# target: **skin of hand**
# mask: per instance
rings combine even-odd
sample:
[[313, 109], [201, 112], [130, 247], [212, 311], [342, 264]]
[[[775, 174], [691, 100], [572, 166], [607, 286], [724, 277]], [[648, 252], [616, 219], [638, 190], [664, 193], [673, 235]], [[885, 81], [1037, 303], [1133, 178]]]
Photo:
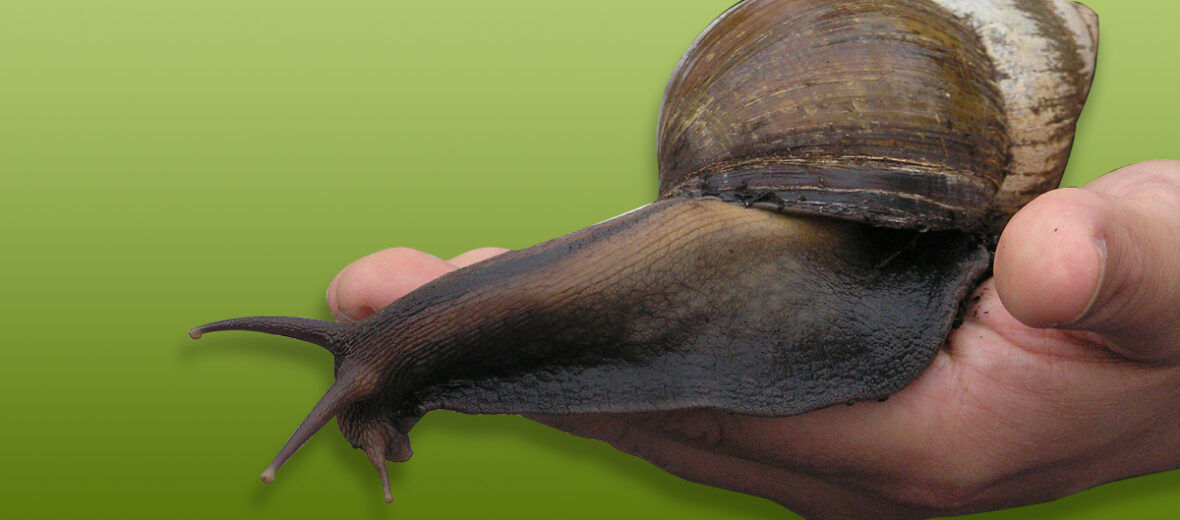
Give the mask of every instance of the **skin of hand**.
[[[649, 413], [545, 416], [531, 418], [577, 435], [602, 440], [685, 479], [772, 499], [806, 518], [926, 518], [992, 510], [1047, 501], [1114, 480], [1180, 468], [1180, 314], [1176, 296], [1180, 283], [1180, 161], [1151, 161], [1122, 168], [1079, 189], [1061, 189], [1043, 195], [1021, 210], [1006, 227], [996, 251], [994, 277], [978, 287], [963, 322], [923, 376], [885, 402], [838, 406], [788, 418], [751, 417], [704, 409]], [[358, 260], [338, 274], [327, 291], [328, 304], [339, 320], [359, 320], [437, 276], [504, 251], [487, 247], [444, 260], [410, 249], [389, 249]]]

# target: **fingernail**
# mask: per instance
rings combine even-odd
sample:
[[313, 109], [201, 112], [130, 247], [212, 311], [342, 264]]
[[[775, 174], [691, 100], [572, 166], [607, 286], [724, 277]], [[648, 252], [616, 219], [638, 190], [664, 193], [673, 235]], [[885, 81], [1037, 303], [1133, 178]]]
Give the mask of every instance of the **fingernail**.
[[1108, 254], [1106, 242], [1104, 238], [1098, 237], [1093, 239], [1095, 248], [1099, 259], [1099, 272], [1095, 286], [1086, 305], [1082, 311], [1065, 325], [1074, 325], [1088, 317], [1091, 311], [1096, 304], [1104, 284], [1107, 268], [1107, 262]]
[[359, 321], [373, 314], [375, 311], [367, 306], [363, 306], [356, 309], [347, 309], [341, 308], [340, 311], [348, 322], [353, 322]]

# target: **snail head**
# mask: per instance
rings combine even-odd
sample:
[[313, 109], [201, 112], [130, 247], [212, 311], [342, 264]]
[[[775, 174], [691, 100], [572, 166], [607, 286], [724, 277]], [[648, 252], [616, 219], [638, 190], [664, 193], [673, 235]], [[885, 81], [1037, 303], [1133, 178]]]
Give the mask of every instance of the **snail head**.
[[199, 339], [204, 333], [228, 330], [254, 331], [294, 338], [322, 346], [334, 355], [335, 381], [298, 427], [260, 477], [263, 482], [273, 482], [277, 471], [293, 454], [334, 416], [342, 433], [353, 446], [364, 451], [379, 473], [387, 502], [393, 501], [384, 461], [406, 461], [411, 455], [407, 432], [416, 420], [391, 413], [392, 404], [379, 397], [382, 382], [380, 374], [388, 372], [379, 368], [379, 359], [366, 354], [364, 335], [357, 334], [357, 324], [288, 317], [249, 317], [231, 319], [194, 327], [189, 332], [190, 338]]

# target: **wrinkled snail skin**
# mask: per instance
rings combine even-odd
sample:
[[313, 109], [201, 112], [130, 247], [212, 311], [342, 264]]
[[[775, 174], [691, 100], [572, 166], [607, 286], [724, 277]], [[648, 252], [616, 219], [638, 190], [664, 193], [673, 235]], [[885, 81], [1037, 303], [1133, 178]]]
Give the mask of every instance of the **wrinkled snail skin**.
[[[706, 406], [759, 415], [790, 415], [838, 403], [887, 397], [924, 368], [949, 331], [960, 300], [988, 266], [989, 254], [976, 239], [962, 234], [883, 231], [833, 219], [792, 217], [750, 210], [713, 200], [674, 199], [565, 237], [442, 278], [388, 307], [359, 338], [367, 357], [379, 351], [380, 374], [390, 374], [377, 392], [405, 416], [440, 408], [472, 413], [521, 413], [626, 412]], [[933, 256], [920, 246], [938, 246]]]
[[698, 38], [673, 73], [659, 118], [660, 201], [578, 232], [445, 274], [357, 324], [280, 317], [239, 318], [195, 327], [190, 336], [218, 330], [252, 330], [288, 336], [325, 346], [335, 357], [335, 382], [264, 472], [264, 481], [333, 416], [350, 444], [363, 450], [378, 469], [390, 500], [384, 461], [406, 461], [411, 455], [407, 433], [422, 414], [438, 408], [473, 413], [631, 412], [706, 407], [761, 416], [793, 415], [841, 403], [887, 398], [917, 378], [945, 342], [967, 293], [990, 270], [991, 247], [1002, 224], [1026, 201], [1059, 182], [1093, 71], [1097, 21], [1089, 10], [1071, 2], [1052, 0], [748, 0], [727, 11]]

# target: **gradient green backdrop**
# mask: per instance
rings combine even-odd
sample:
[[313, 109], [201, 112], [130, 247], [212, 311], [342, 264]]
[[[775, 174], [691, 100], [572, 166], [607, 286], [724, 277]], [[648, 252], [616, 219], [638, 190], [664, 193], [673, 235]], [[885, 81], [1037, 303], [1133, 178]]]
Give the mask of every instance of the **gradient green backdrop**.
[[[258, 483], [257, 475], [331, 381], [329, 354], [292, 340], [243, 334], [216, 335], [194, 343], [184, 333], [193, 324], [240, 315], [279, 314], [328, 318], [321, 294], [334, 273], [358, 256], [400, 244], [447, 256], [478, 246], [526, 247], [632, 209], [654, 198], [654, 125], [664, 83], [684, 48], [732, 0], [262, 1], [6, 0], [0, 4], [0, 213], [3, 285], [0, 374], [0, 517], [173, 518], [590, 518], [771, 519], [791, 516], [769, 502], [681, 481], [597, 442], [580, 440], [515, 417], [469, 417], [442, 411], [427, 416], [413, 432], [415, 459], [391, 468], [396, 503], [382, 504], [374, 471], [331, 425], [301, 450], [270, 487]], [[1144, 159], [1179, 156], [1180, 8], [1172, 1], [1091, 0], [1103, 23], [1098, 78], [1082, 122], [1066, 183], [1075, 186], [1114, 168]], [[1047, 505], [977, 516], [984, 519], [1176, 519], [1180, 508], [1180, 472], [1109, 485]]]

